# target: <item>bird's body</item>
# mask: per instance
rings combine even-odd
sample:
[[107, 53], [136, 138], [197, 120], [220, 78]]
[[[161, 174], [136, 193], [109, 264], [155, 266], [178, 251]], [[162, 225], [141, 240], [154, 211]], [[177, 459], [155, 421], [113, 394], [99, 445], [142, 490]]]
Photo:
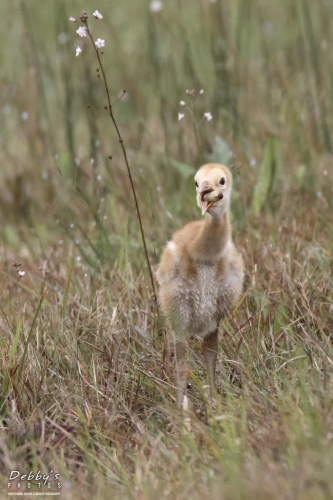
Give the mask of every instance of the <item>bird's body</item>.
[[[219, 323], [235, 306], [242, 292], [243, 278], [243, 263], [241, 255], [236, 251], [231, 238], [231, 228], [229, 218], [229, 205], [232, 181], [231, 174], [226, 167], [216, 164], [208, 164], [200, 168], [195, 177], [197, 186], [197, 201], [205, 216], [203, 220], [189, 223], [175, 233], [165, 249], [156, 274], [159, 285], [159, 299], [161, 307], [168, 319], [175, 336], [176, 353], [175, 381], [177, 388], [178, 405], [182, 405], [188, 378], [188, 371], [186, 359], [186, 339], [192, 335], [200, 336], [203, 341], [203, 351], [211, 385], [213, 385], [217, 351], [217, 331]], [[213, 191], [217, 190], [224, 196], [213, 204], [204, 201], [204, 195]]]

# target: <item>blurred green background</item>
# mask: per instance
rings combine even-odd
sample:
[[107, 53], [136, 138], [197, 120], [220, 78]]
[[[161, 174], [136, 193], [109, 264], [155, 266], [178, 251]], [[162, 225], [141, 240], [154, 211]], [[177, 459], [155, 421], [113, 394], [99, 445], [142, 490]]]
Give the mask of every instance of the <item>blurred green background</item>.
[[[103, 108], [106, 102], [103, 86], [97, 79], [95, 55], [86, 38], [80, 38], [75, 32], [81, 23], [69, 23], [69, 16], [79, 17], [83, 9], [87, 11], [94, 38], [105, 38], [104, 62], [113, 102], [124, 89], [128, 92], [113, 108], [128, 151], [146, 226], [163, 243], [166, 235], [160, 234], [160, 223], [168, 233], [182, 221], [196, 214], [194, 203], [184, 204], [179, 194], [179, 186], [187, 186], [192, 197], [192, 174], [199, 165], [211, 159], [241, 166], [240, 172], [246, 186], [245, 201], [258, 214], [263, 206], [273, 203], [275, 193], [284, 200], [293, 189], [302, 189], [315, 197], [332, 163], [332, 32], [330, 28], [333, 6], [331, 1], [283, 0], [274, 3], [260, 0], [188, 1], [149, 2], [144, 0], [116, 2], [101, 0], [98, 4], [73, 0], [13, 1], [0, 4], [1, 70], [1, 136], [0, 209], [6, 225], [25, 221], [31, 224], [49, 225], [55, 218], [66, 225], [85, 211], [91, 215], [92, 208], [117, 214], [116, 220], [104, 222], [119, 235], [124, 227], [136, 233], [136, 220], [132, 216], [134, 207], [118, 142], [110, 120]], [[91, 13], [97, 8], [104, 15], [102, 20], [94, 20]], [[80, 188], [91, 204], [90, 208], [75, 191]], [[202, 120], [203, 112], [211, 112], [214, 118], [209, 122]], [[196, 89], [195, 99], [185, 94], [186, 89]], [[78, 44], [84, 50], [78, 58], [74, 55]], [[178, 112], [185, 112], [185, 118], [178, 123]], [[186, 101], [187, 107], [179, 106], [180, 99]]]

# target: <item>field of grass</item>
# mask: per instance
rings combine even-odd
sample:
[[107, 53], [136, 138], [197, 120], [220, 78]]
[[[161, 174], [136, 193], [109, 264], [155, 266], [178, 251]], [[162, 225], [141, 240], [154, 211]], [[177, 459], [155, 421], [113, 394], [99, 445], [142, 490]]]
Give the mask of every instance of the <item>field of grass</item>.
[[[0, 498], [6, 498], [9, 471], [60, 473], [61, 499], [105, 499], [320, 500], [333, 498], [333, 136], [333, 30], [333, 2], [322, 0], [282, 0], [273, 3], [262, 0], [163, 0], [161, 10], [153, 11], [149, 0], [93, 3], [89, 0], [14, 0], [0, 3], [0, 163]], [[96, 71], [98, 65], [91, 43], [75, 33], [81, 23], [69, 23], [69, 16], [78, 17], [86, 9], [94, 38], [105, 39], [102, 57], [113, 102], [126, 93], [112, 108], [124, 142], [141, 213], [150, 263], [154, 271], [165, 243], [176, 229], [200, 216], [195, 200], [194, 172], [202, 163], [215, 160], [232, 168], [235, 183], [232, 204], [233, 238], [244, 258], [246, 273], [244, 296], [234, 313], [221, 325], [217, 375], [218, 395], [210, 402], [199, 339], [190, 340], [191, 408], [185, 416], [175, 405], [175, 392], [172, 381], [173, 345], [155, 301], [123, 153], [106, 107], [106, 93]], [[96, 7], [104, 15], [102, 20], [91, 18]], [[203, 118], [205, 111], [214, 116], [209, 122]], [[76, 46], [81, 45], [82, 53], [75, 58]], [[178, 122], [178, 112], [186, 116]]]

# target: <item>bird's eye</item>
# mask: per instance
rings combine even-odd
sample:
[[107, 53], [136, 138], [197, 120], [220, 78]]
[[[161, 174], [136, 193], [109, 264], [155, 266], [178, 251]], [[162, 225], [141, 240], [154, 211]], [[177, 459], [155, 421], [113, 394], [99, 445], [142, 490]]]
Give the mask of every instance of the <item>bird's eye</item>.
[[224, 185], [225, 183], [225, 178], [221, 178], [220, 182], [219, 183], [219, 184]]
[[195, 183], [196, 187], [198, 187], [198, 182], [196, 180]]

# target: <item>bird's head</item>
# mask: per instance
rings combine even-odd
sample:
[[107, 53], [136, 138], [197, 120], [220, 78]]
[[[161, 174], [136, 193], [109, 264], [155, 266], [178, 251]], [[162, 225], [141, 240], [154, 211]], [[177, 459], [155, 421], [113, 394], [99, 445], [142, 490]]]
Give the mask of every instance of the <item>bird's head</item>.
[[[229, 206], [232, 184], [232, 176], [228, 168], [219, 164], [205, 164], [197, 172], [194, 178], [196, 186], [197, 198], [197, 203], [202, 211], [202, 216], [206, 213], [213, 217], [221, 218]], [[203, 200], [206, 193], [214, 192], [217, 192], [218, 196], [215, 201], [211, 202]]]

